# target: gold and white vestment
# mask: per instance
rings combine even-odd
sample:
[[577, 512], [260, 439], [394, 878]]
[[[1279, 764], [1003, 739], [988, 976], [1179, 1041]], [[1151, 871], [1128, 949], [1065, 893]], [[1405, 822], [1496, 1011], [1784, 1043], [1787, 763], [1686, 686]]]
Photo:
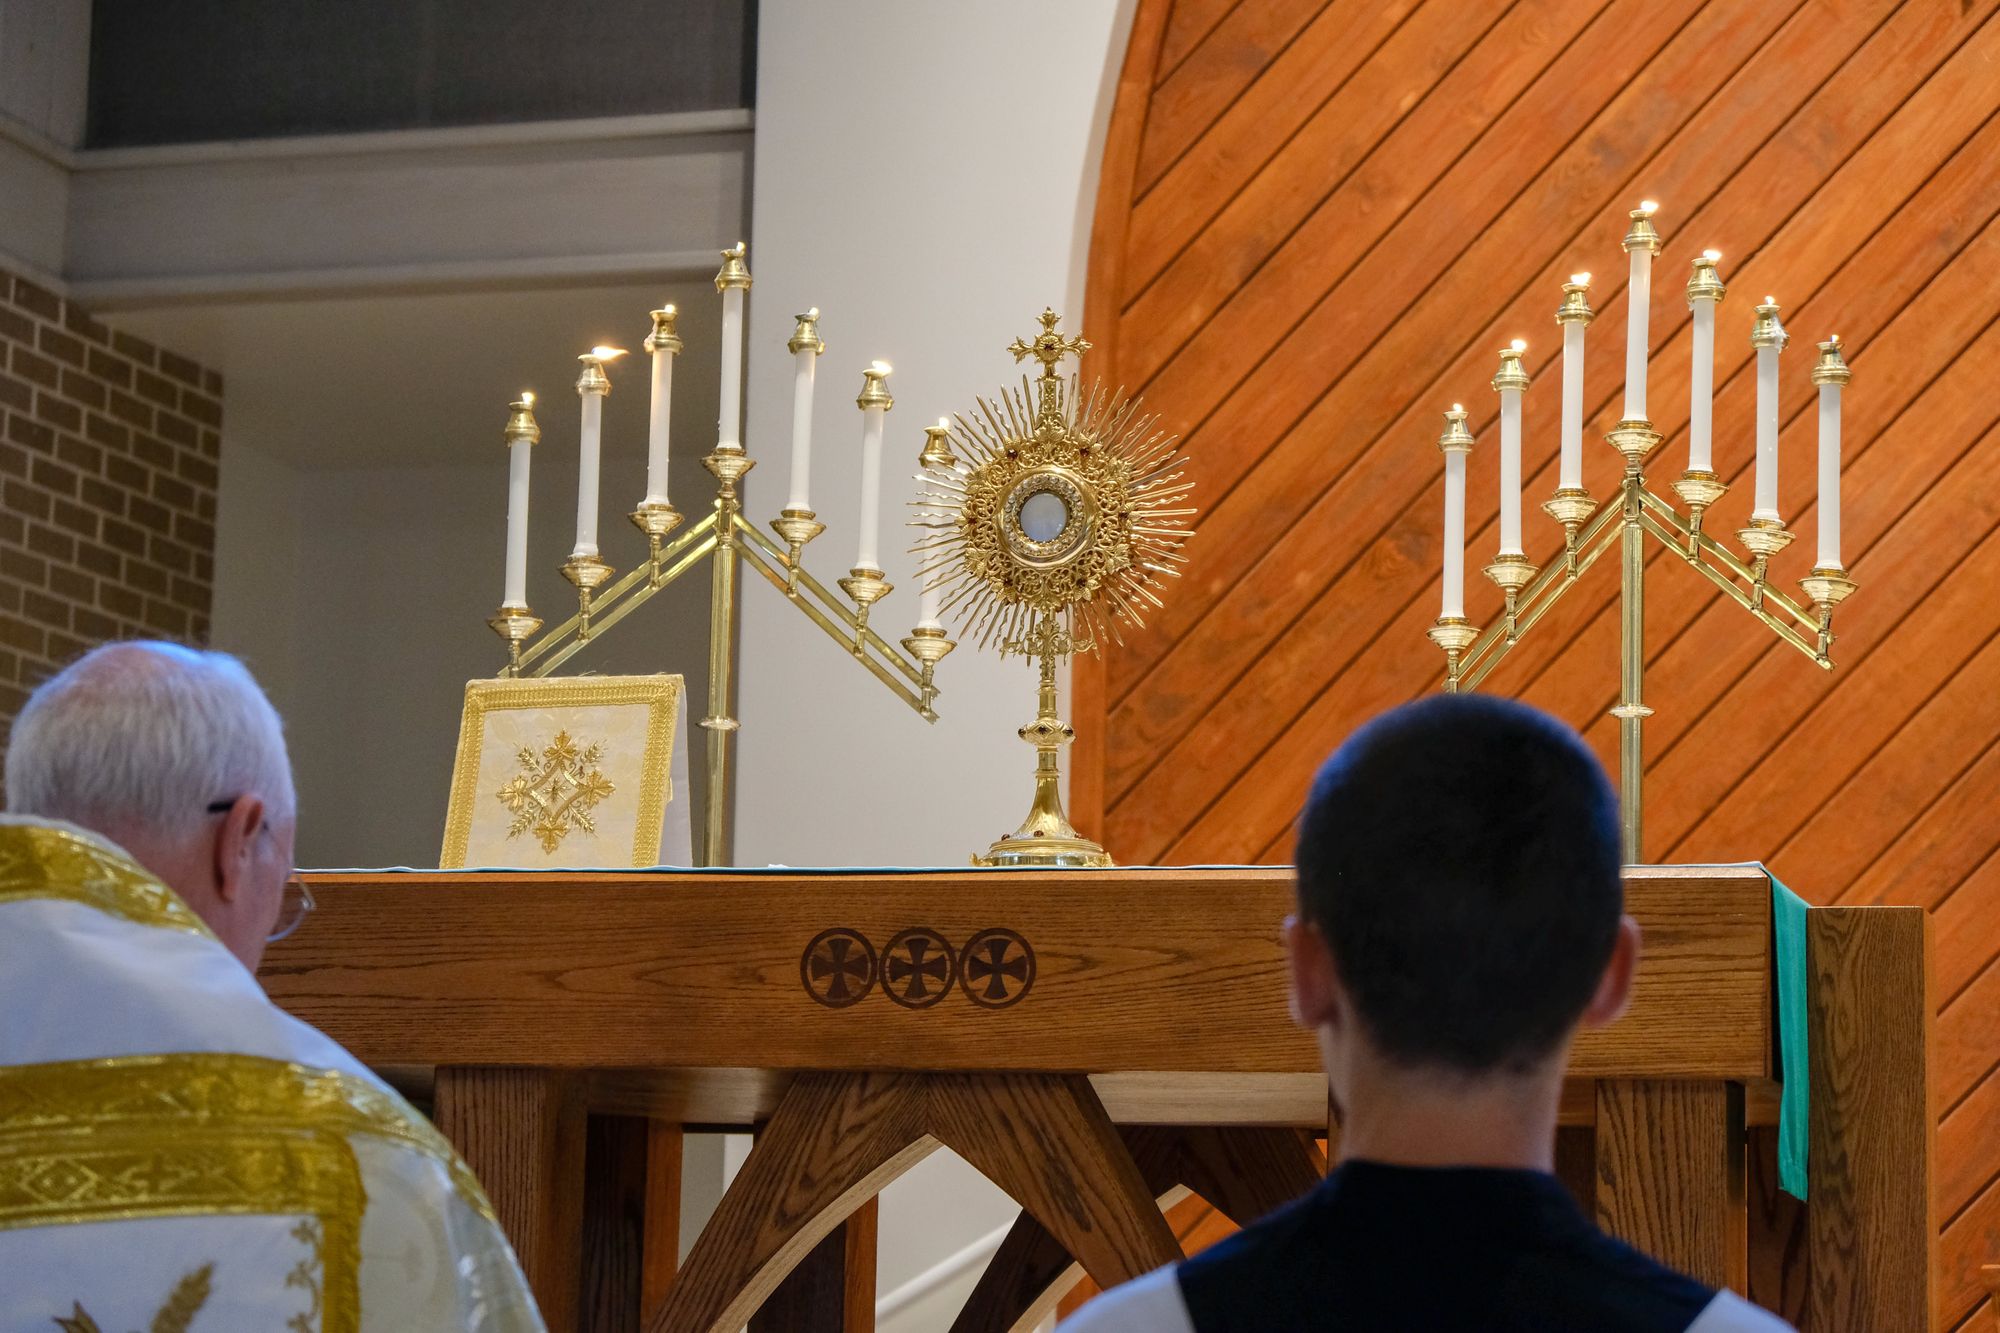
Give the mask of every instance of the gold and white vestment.
[[543, 1326], [516, 1261], [476, 1180], [434, 1127], [337, 1044], [274, 1006], [252, 976], [181, 899], [110, 843], [66, 824], [10, 819], [0, 822], [0, 1332], [124, 1333], [132, 1329], [264, 1329], [316, 1333], [414, 1333], [423, 1330], [541, 1333]]

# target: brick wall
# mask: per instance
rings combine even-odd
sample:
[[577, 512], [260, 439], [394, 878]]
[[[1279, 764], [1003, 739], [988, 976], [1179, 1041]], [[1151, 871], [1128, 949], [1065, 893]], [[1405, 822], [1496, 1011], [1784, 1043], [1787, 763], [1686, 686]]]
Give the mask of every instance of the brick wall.
[[209, 633], [222, 394], [221, 376], [145, 341], [109, 329], [72, 303], [0, 269], [0, 727], [11, 721], [29, 690], [56, 667], [97, 642], [124, 637], [160, 637], [203, 643]]

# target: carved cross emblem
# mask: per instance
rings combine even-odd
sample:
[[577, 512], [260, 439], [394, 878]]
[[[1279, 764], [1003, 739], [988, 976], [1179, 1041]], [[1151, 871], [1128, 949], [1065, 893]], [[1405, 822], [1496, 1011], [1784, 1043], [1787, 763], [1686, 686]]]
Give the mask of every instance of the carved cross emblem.
[[801, 978], [807, 992], [818, 1002], [832, 1008], [844, 1008], [865, 997], [875, 980], [876, 958], [873, 948], [865, 938], [853, 931], [837, 928], [823, 932], [809, 944], [801, 961]]
[[1018, 1002], [1033, 984], [1036, 964], [1033, 952], [1022, 937], [1014, 931], [994, 927], [981, 932], [966, 944], [961, 964], [962, 987], [969, 998], [984, 1007], [999, 1008]]
[[514, 816], [507, 835], [510, 840], [532, 830], [545, 853], [554, 853], [573, 830], [595, 836], [593, 809], [617, 790], [599, 770], [603, 749], [602, 742], [580, 747], [563, 729], [540, 751], [525, 745], [517, 753], [519, 772], [495, 794]]
[[941, 1001], [950, 990], [956, 973], [956, 962], [952, 946], [938, 933], [927, 928], [911, 928], [901, 932], [892, 939], [884, 954], [883, 969], [884, 991], [897, 1003], [910, 1008], [927, 1008]]

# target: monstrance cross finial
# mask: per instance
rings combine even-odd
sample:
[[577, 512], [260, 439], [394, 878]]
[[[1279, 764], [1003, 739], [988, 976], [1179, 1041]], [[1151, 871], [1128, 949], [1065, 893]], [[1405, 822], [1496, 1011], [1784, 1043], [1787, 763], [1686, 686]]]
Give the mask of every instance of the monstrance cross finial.
[[1058, 378], [1057, 367], [1064, 355], [1079, 355], [1091, 349], [1092, 344], [1081, 338], [1066, 338], [1055, 331], [1061, 317], [1046, 306], [1039, 319], [1043, 331], [1031, 342], [1018, 338], [1008, 347], [1017, 363], [1032, 355], [1043, 364], [1042, 379], [1051, 380]]

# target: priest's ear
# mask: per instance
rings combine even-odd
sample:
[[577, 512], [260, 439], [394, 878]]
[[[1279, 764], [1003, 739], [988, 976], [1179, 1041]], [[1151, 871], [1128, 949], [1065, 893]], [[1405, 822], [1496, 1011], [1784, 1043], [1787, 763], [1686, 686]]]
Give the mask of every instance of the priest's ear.
[[217, 896], [232, 907], [240, 906], [245, 895], [253, 891], [254, 863], [257, 839], [264, 832], [268, 811], [260, 797], [247, 794], [240, 797], [223, 813], [214, 843], [214, 871]]
[[1330, 947], [1317, 925], [1293, 915], [1285, 919], [1284, 934], [1291, 972], [1290, 1007], [1293, 1021], [1310, 1032], [1329, 1024], [1339, 1026], [1344, 1008], [1344, 996]]
[[1641, 945], [1641, 928], [1631, 915], [1623, 915], [1620, 920], [1611, 955], [1581, 1022], [1582, 1027], [1594, 1028], [1607, 1026], [1622, 1017], [1629, 1005], [1634, 975]]

